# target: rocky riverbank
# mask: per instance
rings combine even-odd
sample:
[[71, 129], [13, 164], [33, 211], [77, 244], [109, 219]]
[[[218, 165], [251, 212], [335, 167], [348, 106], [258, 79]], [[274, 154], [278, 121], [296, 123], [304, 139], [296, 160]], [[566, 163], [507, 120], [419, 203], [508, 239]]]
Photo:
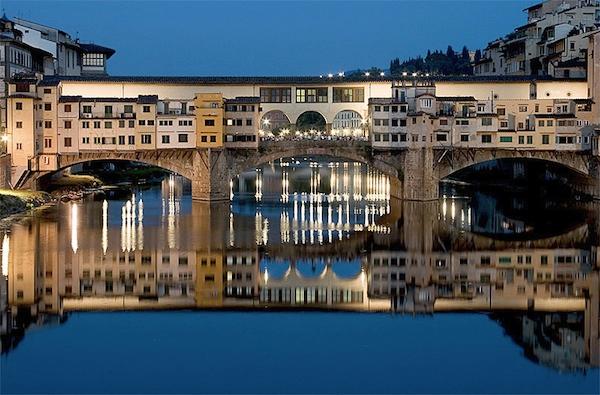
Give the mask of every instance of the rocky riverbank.
[[36, 208], [50, 203], [54, 201], [53, 197], [49, 194], [45, 192], [33, 191], [17, 191], [2, 189], [0, 189], [0, 219]]

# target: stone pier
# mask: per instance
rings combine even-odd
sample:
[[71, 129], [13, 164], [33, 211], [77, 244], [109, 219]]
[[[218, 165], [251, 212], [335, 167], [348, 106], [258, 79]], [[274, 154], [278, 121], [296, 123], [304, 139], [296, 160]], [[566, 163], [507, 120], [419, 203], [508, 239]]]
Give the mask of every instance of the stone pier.
[[214, 149], [195, 150], [193, 160], [193, 167], [191, 170], [191, 176], [192, 196], [193, 200], [212, 202], [216, 202], [229, 200], [230, 196], [229, 183], [231, 177], [227, 157], [226, 151], [222, 149], [218, 150]]
[[425, 201], [437, 200], [439, 196], [439, 180], [435, 173], [434, 166], [434, 156], [432, 148], [420, 148], [415, 149], [407, 149], [404, 158], [403, 175], [403, 191], [402, 198], [406, 200]]

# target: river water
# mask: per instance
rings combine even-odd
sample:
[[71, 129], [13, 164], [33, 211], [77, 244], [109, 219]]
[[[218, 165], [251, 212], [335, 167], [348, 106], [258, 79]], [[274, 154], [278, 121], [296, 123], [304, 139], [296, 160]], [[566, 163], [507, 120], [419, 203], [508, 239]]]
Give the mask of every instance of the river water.
[[177, 176], [166, 177], [161, 184], [135, 188], [132, 193], [97, 195], [21, 217], [2, 230], [1, 326], [2, 338], [0, 393], [341, 393], [599, 393], [600, 280], [598, 205], [562, 204], [537, 197], [477, 190], [459, 185], [444, 185], [442, 199], [434, 202], [404, 202], [389, 198], [389, 180], [362, 164], [316, 158], [285, 159], [241, 175], [231, 183], [231, 201], [217, 205], [191, 201], [189, 182]]

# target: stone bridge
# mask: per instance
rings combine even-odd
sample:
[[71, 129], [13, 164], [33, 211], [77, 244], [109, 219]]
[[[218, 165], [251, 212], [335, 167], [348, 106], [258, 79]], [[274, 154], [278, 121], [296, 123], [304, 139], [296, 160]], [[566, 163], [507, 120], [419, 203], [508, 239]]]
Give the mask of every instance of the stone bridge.
[[[373, 149], [367, 142], [355, 141], [293, 141], [261, 142], [259, 149], [170, 149], [147, 151], [93, 151], [74, 154], [60, 154], [58, 158], [58, 170], [64, 169], [79, 163], [100, 160], [123, 160], [140, 162], [160, 167], [181, 175], [191, 180], [193, 199], [209, 201], [229, 200], [229, 182], [242, 172], [280, 158], [290, 157], [327, 156], [365, 163], [390, 177], [390, 196], [402, 199], [424, 201], [438, 199], [439, 181], [456, 172], [476, 164], [496, 159], [530, 159], [557, 163], [587, 178], [589, 187], [585, 190], [600, 198], [600, 165], [597, 158], [585, 152], [471, 148], [413, 148], [386, 150]], [[22, 187], [36, 188], [40, 177], [52, 172], [33, 171]]]

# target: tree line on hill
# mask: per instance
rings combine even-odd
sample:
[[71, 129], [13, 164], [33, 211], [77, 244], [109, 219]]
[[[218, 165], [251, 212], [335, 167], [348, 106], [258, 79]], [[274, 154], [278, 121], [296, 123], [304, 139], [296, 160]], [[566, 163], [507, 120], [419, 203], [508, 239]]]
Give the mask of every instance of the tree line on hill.
[[[433, 51], [429, 50], [424, 58], [420, 56], [401, 62], [398, 57], [390, 61], [390, 73], [393, 75], [400, 75], [404, 72], [413, 73], [413, 72], [443, 75], [472, 75], [473, 71], [471, 57], [468, 48], [464, 45], [461, 52], [457, 52], [449, 45], [445, 53], [438, 50]], [[474, 55], [473, 62], [478, 62], [481, 58], [481, 51], [477, 50]]]

